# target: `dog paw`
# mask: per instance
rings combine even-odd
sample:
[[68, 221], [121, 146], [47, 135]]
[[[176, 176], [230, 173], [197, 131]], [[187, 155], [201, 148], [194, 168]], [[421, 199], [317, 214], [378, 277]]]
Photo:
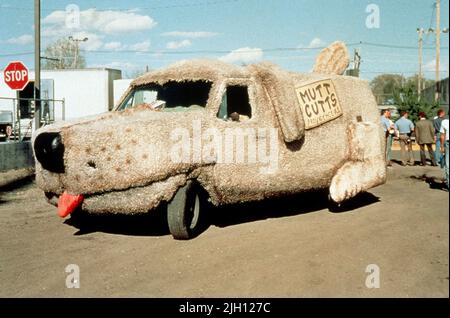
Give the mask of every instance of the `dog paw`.
[[333, 178], [330, 187], [330, 197], [334, 202], [339, 203], [354, 197], [359, 193], [369, 189], [373, 187], [384, 183], [386, 179], [386, 168], [383, 159], [379, 159], [377, 160], [371, 160], [360, 162], [348, 162], [341, 167]]

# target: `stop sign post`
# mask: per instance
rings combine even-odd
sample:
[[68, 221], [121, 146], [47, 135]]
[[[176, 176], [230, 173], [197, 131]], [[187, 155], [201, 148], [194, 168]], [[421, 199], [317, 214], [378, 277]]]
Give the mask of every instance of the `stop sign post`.
[[13, 90], [21, 91], [25, 88], [29, 81], [28, 69], [21, 61], [15, 61], [8, 64], [4, 71], [4, 80], [7, 85]]

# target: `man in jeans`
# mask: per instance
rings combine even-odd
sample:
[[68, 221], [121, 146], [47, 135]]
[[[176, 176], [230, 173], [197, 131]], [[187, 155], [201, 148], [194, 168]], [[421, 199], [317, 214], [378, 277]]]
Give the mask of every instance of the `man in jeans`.
[[391, 161], [391, 150], [392, 146], [393, 134], [391, 134], [391, 132], [394, 128], [390, 121], [391, 113], [389, 109], [384, 109], [386, 110], [382, 110], [381, 114], [381, 118], [380, 118], [383, 129], [386, 142], [385, 145], [386, 162], [388, 167], [392, 166]]
[[[396, 130], [398, 130], [399, 134], [399, 140], [401, 148], [402, 160], [402, 165], [406, 167], [407, 161], [410, 165], [414, 165], [414, 160], [413, 156], [412, 147], [411, 135], [414, 131], [414, 124], [408, 118], [408, 112], [402, 110], [400, 119], [396, 121], [395, 126]], [[408, 150], [408, 159], [406, 157], [405, 148], [409, 149]]]
[[441, 134], [440, 139], [440, 143], [441, 141], [440, 147], [441, 153], [444, 153], [445, 167], [445, 174], [447, 186], [447, 190], [449, 187], [449, 119], [444, 119], [441, 126], [440, 133]]
[[441, 124], [444, 119], [445, 115], [445, 111], [443, 109], [439, 109], [437, 113], [437, 116], [433, 121], [436, 139], [435, 158], [437, 164], [440, 164], [441, 168], [444, 168], [445, 164], [444, 160], [442, 160], [442, 155], [440, 151], [440, 134]]

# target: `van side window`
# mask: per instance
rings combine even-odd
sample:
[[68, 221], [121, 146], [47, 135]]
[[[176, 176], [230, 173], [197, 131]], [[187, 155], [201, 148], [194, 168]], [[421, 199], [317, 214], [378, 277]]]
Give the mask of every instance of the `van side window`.
[[252, 111], [249, 100], [248, 87], [246, 86], [235, 86], [228, 86], [225, 93], [222, 98], [221, 104], [218, 112], [217, 117], [224, 120], [239, 121], [243, 121], [252, 118]]

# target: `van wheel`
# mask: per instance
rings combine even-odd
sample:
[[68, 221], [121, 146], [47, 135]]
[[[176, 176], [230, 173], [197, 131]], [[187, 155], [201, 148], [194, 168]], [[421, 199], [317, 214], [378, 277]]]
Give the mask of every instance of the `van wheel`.
[[204, 213], [206, 209], [206, 204], [207, 204], [205, 196], [201, 188], [194, 181], [188, 181], [186, 185], [178, 190], [174, 197], [167, 207], [167, 219], [170, 232], [175, 239], [182, 240], [187, 240], [195, 237], [200, 234], [204, 227], [205, 222]]
[[342, 203], [338, 203], [336, 202], [332, 199], [330, 194], [328, 194], [328, 208], [330, 212], [342, 212], [343, 210], [343, 208]]

